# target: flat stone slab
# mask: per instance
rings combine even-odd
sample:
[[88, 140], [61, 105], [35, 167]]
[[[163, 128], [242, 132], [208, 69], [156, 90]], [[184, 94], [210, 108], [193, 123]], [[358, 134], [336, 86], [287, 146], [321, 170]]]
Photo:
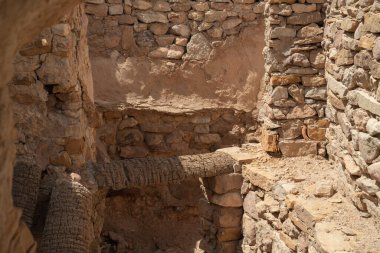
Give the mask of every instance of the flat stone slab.
[[303, 221], [308, 227], [312, 228], [315, 224], [316, 222], [320, 221], [324, 218], [326, 217], [333, 212], [335, 208], [334, 207], [331, 203], [327, 202], [327, 204], [325, 199], [316, 199], [306, 200], [301, 198], [297, 198], [295, 201], [294, 206], [294, 210], [297, 215], [297, 217]]
[[293, 157], [311, 155], [317, 155], [317, 142], [315, 141], [295, 140], [297, 141], [291, 140], [283, 140], [279, 142], [279, 147], [282, 154], [286, 157]]
[[372, 113], [376, 115], [380, 116], [380, 103], [374, 98], [369, 95], [365, 92], [360, 90], [353, 90], [348, 93], [349, 102], [355, 105], [357, 105], [363, 109], [367, 110]]
[[347, 236], [341, 231], [336, 228], [338, 228], [337, 224], [330, 222], [322, 222], [316, 224], [315, 229], [315, 237], [317, 245], [322, 251], [327, 253], [344, 252], [352, 252], [353, 248], [351, 244], [353, 242], [350, 240], [348, 240]]
[[305, 199], [291, 194], [286, 196], [286, 204], [288, 208], [293, 208], [294, 211], [289, 213], [289, 217], [292, 221], [294, 225], [304, 232], [314, 237], [315, 232], [314, 227], [317, 222], [321, 222], [325, 218], [330, 215], [336, 210], [332, 203], [326, 201], [321, 199]]
[[240, 163], [238, 164], [246, 164], [250, 163], [260, 156], [254, 152], [253, 152], [239, 148], [240, 147], [227, 147], [229, 148], [224, 148], [216, 150], [216, 152], [223, 152], [228, 154], [234, 159]]
[[261, 167], [259, 167], [256, 165], [251, 164], [249, 165], [245, 165], [243, 169], [243, 177], [248, 179], [252, 184], [266, 191], [270, 191], [275, 184], [278, 179], [276, 176], [275, 172], [266, 169]]
[[346, 95], [348, 90], [347, 89], [342, 83], [337, 81], [334, 77], [327, 73], [326, 72], [325, 77], [327, 82], [327, 86], [329, 90], [330, 90], [334, 93], [340, 98], [342, 98]]

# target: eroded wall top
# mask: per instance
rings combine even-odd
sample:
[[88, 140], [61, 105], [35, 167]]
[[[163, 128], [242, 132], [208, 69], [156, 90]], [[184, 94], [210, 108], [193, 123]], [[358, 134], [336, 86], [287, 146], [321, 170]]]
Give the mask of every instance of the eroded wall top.
[[92, 52], [103, 54], [110, 54], [114, 50], [127, 55], [135, 54], [140, 55], [148, 54], [151, 58], [182, 59], [204, 61], [208, 59], [213, 45], [220, 44], [220, 40], [232, 35], [238, 34], [243, 28], [252, 24], [264, 10], [265, 3], [253, 0], [217, 1], [204, 1], [200, 2], [185, 0], [161, 0], [155, 1], [133, 0], [87, 0], [86, 13], [90, 15], [89, 43]]
[[255, 108], [262, 77], [264, 73], [262, 51], [264, 44], [264, 31], [262, 15], [266, 3], [252, 0], [227, 1], [195, 1], [183, 0], [179, 1], [169, 0], [151, 1], [137, 0], [133, 1], [111, 0], [87, 0], [86, 11], [89, 17], [89, 30], [88, 34], [91, 60], [95, 86], [95, 96], [97, 100], [128, 103], [134, 106], [166, 105], [185, 108], [232, 107], [247, 110]]

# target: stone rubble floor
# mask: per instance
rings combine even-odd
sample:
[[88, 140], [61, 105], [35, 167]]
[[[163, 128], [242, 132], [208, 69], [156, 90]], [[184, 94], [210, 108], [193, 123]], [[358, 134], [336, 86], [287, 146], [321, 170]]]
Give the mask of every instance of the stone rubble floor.
[[[314, 238], [317, 245], [326, 252], [369, 252], [373, 253], [380, 252], [380, 220], [376, 217], [372, 217], [358, 210], [347, 196], [337, 190], [339, 177], [337, 167], [333, 162], [318, 156], [292, 157], [277, 157], [271, 156], [262, 150], [259, 145], [253, 144], [248, 144], [237, 150], [239, 148], [231, 148], [230, 153], [243, 164], [243, 175], [250, 180], [252, 184], [268, 192], [272, 186], [281, 182], [287, 193], [285, 202], [289, 208], [298, 211], [298, 216], [304, 224], [312, 224], [310, 235]], [[321, 196], [316, 196], [317, 192]]]

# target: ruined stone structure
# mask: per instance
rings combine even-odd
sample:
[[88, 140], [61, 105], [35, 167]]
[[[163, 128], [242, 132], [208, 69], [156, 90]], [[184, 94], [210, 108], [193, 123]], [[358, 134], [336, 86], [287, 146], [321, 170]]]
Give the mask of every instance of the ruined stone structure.
[[[0, 1], [0, 23], [10, 31], [0, 31], [0, 120], [2, 127], [0, 140], [0, 252], [167, 252], [219, 253], [226, 252], [378, 252], [380, 248], [379, 224], [380, 216], [380, 101], [379, 97], [380, 61], [380, 2], [376, 0], [201, 0], [100, 0], [72, 1]], [[26, 14], [15, 19], [15, 11]]]
[[[331, 123], [327, 136], [329, 140], [329, 151], [330, 157], [339, 162], [340, 166], [341, 177], [347, 180], [344, 185], [348, 194], [357, 207], [361, 210], [370, 212], [374, 216], [379, 217], [379, 156], [378, 119], [380, 113], [379, 86], [380, 72], [379, 55], [379, 27], [380, 17], [379, 13], [380, 5], [379, 1], [360, 1], [354, 5], [343, 6], [338, 2], [332, 2], [325, 28], [326, 39], [324, 47], [327, 55], [326, 70], [326, 78], [328, 86], [328, 99], [327, 103], [328, 117]], [[336, 20], [340, 20], [340, 26], [336, 25]]]
[[[325, 56], [322, 51], [321, 44], [323, 37], [323, 23], [325, 12], [324, 1], [315, 1], [311, 0], [304, 4], [293, 1], [271, 1], [275, 3], [266, 7], [266, 46], [263, 52], [266, 60], [266, 77], [265, 75], [267, 97], [262, 113], [262, 119], [266, 137], [263, 141], [268, 143], [267, 151], [275, 152], [279, 149], [283, 154], [288, 156], [312, 154], [325, 155], [324, 145], [325, 135], [328, 123], [325, 119], [326, 93], [326, 83], [324, 77]], [[278, 145], [270, 145], [270, 139], [279, 139]]]
[[[102, 106], [98, 106], [99, 111], [102, 112], [104, 124], [97, 130], [97, 135], [107, 154], [114, 159], [123, 158], [128, 158], [153, 156], [195, 154], [201, 152], [209, 152], [214, 151], [218, 148], [244, 143], [249, 139], [255, 139], [255, 135], [252, 130], [257, 130], [257, 125], [251, 114], [247, 112], [238, 112], [231, 109], [208, 109], [197, 111], [180, 112], [174, 113], [151, 110], [140, 110], [125, 108], [119, 108]], [[251, 134], [246, 128], [247, 125], [251, 127]]]
[[89, 0], [86, 5], [86, 12], [90, 18], [90, 29], [89, 34], [91, 51], [97, 54], [111, 54], [113, 49], [127, 56], [134, 52], [134, 48], [138, 47], [141, 55], [148, 55], [153, 58], [162, 58], [176, 60], [189, 60], [206, 61], [209, 57], [212, 47], [220, 46], [220, 40], [239, 33], [243, 28], [252, 25], [257, 25], [257, 21], [264, 10], [265, 2], [245, 1], [237, 1], [233, 2], [227, 1], [206, 1], [202, 2], [180, 1], [93, 1]]

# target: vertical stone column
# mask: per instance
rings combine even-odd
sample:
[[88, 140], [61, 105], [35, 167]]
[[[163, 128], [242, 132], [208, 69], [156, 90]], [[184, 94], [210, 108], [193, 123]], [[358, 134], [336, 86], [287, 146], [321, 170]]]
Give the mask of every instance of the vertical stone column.
[[280, 152], [285, 156], [301, 156], [311, 154], [325, 155], [325, 133], [329, 122], [325, 119], [326, 89], [326, 82], [324, 78], [324, 71], [325, 57], [321, 47], [321, 43], [323, 38], [324, 0], [320, 1], [311, 0], [300, 2], [285, 0], [268, 0], [265, 9], [266, 21], [266, 46], [264, 50], [266, 75], [265, 80], [266, 85], [264, 101], [259, 120], [263, 122], [262, 137], [263, 148], [269, 152]]
[[214, 252], [223, 253], [233, 253], [237, 252], [239, 240], [242, 238], [242, 226], [241, 221], [243, 213], [242, 205], [243, 205], [242, 197], [240, 191], [243, 180], [241, 174], [235, 173], [213, 177], [202, 179], [202, 187], [205, 193], [206, 199], [200, 200], [199, 208], [200, 212], [202, 229], [204, 233], [204, 236], [200, 243], [199, 248], [208, 253]]

